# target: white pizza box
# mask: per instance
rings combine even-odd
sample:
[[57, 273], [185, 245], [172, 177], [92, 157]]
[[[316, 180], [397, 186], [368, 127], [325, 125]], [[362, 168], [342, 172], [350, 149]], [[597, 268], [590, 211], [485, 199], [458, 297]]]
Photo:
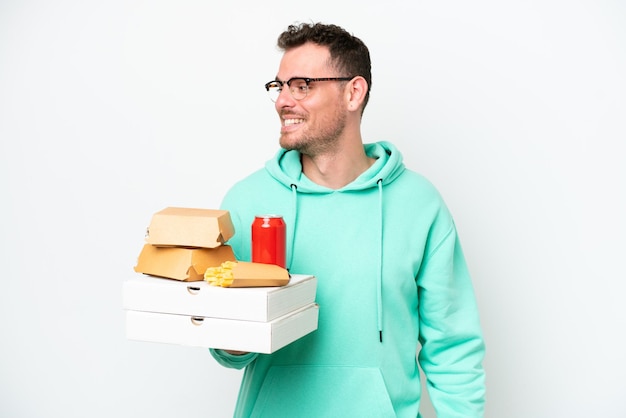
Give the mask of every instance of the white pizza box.
[[288, 285], [276, 287], [223, 288], [210, 285], [204, 281], [194, 282], [185, 282], [141, 274], [123, 282], [123, 307], [127, 310], [162, 313], [263, 322], [267, 322], [314, 302], [316, 297], [316, 276], [292, 274]]
[[268, 322], [247, 321], [218, 318], [126, 310], [126, 337], [131, 340], [160, 343], [176, 344], [188, 346], [243, 351], [269, 354], [310, 333], [317, 329], [319, 308], [317, 304], [313, 303]]

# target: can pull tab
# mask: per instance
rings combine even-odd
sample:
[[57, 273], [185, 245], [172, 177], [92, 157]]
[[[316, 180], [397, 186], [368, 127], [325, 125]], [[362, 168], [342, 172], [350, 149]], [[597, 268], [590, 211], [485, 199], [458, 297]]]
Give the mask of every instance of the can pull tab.
[[190, 319], [192, 324], [196, 326], [198, 326], [202, 325], [204, 318], [202, 317], [191, 317]]
[[187, 291], [192, 295], [196, 295], [200, 293], [200, 287], [194, 286], [187, 286]]

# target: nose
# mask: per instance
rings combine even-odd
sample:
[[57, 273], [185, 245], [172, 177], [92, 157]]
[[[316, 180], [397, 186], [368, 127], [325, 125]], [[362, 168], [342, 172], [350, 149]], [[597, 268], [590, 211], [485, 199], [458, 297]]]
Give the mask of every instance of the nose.
[[277, 98], [275, 102], [275, 109], [279, 110], [286, 107], [293, 107], [296, 102], [291, 93], [288, 86], [285, 84], [282, 89]]

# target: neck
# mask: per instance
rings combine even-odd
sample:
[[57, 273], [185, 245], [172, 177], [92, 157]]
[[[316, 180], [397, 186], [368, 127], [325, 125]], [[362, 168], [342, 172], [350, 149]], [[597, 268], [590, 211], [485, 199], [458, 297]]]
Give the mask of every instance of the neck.
[[368, 157], [365, 153], [360, 137], [358, 141], [353, 141], [352, 145], [348, 146], [344, 146], [339, 149], [312, 156], [304, 154], [302, 156], [302, 169], [304, 174], [312, 181], [319, 185], [333, 189], [340, 189], [353, 181], [374, 163], [375, 159]]

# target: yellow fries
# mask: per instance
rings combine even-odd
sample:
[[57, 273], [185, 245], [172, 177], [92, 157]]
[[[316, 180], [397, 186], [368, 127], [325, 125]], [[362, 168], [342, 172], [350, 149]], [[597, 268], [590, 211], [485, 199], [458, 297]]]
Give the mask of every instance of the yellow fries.
[[224, 261], [221, 266], [215, 267], [208, 267], [204, 275], [204, 280], [213, 286], [228, 287], [232, 284], [233, 280], [233, 276], [232, 269], [238, 263], [233, 261]]

